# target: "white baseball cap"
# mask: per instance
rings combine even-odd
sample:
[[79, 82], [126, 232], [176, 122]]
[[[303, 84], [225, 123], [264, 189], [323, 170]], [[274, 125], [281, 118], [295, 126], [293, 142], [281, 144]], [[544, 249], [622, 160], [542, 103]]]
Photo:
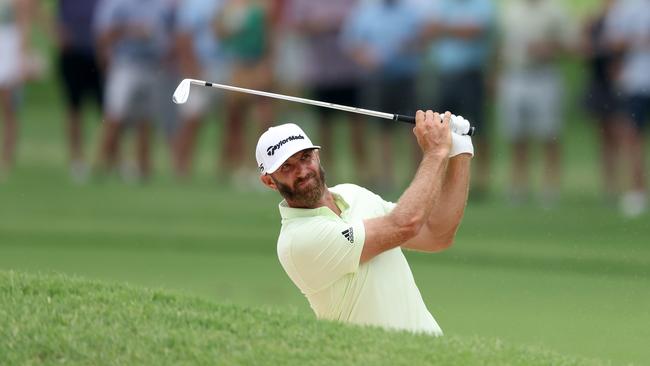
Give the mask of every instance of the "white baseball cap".
[[308, 149], [320, 148], [320, 146], [313, 145], [311, 141], [304, 131], [298, 125], [291, 123], [286, 123], [275, 127], [271, 127], [261, 135], [258, 141], [256, 149], [256, 158], [259, 170], [261, 175], [270, 174], [274, 172], [290, 157], [297, 152]]

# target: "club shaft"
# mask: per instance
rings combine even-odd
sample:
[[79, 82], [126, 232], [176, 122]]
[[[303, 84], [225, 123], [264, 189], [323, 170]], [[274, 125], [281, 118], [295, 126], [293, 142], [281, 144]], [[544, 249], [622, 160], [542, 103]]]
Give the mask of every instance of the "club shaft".
[[[301, 103], [354, 113], [391, 120], [415, 124], [415, 118], [411, 116], [382, 112], [332, 103], [291, 96], [245, 88], [221, 84], [209, 82], [201, 80], [190, 79], [190, 83], [194, 85], [209, 87], [238, 92], [250, 94], [283, 100]], [[475, 131], [474, 127], [470, 127], [468, 135], [472, 136]]]
[[233, 91], [251, 94], [278, 99], [312, 105], [333, 109], [360, 114], [386, 119], [395, 120], [395, 115], [394, 114], [354, 107], [347, 106], [326, 102], [291, 96], [238, 87], [214, 83], [197, 80], [192, 80], [191, 84], [211, 87]]

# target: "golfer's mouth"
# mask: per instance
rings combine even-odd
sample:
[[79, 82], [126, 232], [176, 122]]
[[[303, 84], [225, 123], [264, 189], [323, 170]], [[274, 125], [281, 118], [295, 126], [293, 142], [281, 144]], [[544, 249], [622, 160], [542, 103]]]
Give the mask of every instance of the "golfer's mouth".
[[310, 177], [298, 183], [298, 187], [302, 187], [307, 186], [310, 182], [315, 181], [315, 177]]

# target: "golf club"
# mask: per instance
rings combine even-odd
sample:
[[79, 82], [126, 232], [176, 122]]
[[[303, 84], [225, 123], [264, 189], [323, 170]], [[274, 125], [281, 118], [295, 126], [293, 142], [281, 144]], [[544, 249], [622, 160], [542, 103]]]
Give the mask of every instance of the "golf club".
[[[267, 92], [244, 88], [220, 84], [193, 79], [185, 79], [180, 82], [173, 95], [173, 102], [177, 104], [182, 104], [186, 103], [189, 97], [191, 85], [195, 85], [209, 87], [250, 94], [312, 105], [355, 113], [396, 121], [404, 122], [414, 124], [416, 119], [412, 116], [408, 116], [399, 114], [394, 114], [365, 109], [303, 98]], [[465, 133], [466, 135], [473, 136], [475, 132], [475, 127], [471, 126]]]

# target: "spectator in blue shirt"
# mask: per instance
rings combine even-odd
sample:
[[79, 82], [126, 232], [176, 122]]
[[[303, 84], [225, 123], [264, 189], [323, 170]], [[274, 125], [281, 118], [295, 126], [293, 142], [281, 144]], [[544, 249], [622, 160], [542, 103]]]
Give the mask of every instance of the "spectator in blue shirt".
[[[383, 0], [381, 1], [363, 1], [353, 10], [346, 23], [342, 37], [343, 45], [361, 68], [366, 88], [369, 92], [370, 102], [369, 108], [383, 110], [387, 112], [412, 115], [416, 110], [416, 75], [419, 69], [418, 38], [422, 24], [418, 9], [410, 0]], [[394, 186], [393, 148], [392, 150], [393, 127], [397, 124], [383, 123], [381, 156], [383, 177], [381, 179], [382, 188], [390, 191]]]
[[437, 72], [436, 89], [436, 100], [433, 105], [441, 111], [448, 110], [463, 116], [472, 122], [480, 132], [475, 139], [475, 145], [478, 152], [476, 186], [473, 190], [475, 199], [487, 193], [489, 173], [489, 153], [484, 109], [486, 77], [486, 65], [491, 54], [491, 34], [496, 22], [493, 0], [437, 0], [427, 7], [427, 26], [424, 32], [424, 38], [430, 42], [428, 54], [429, 61], [434, 65]]
[[[229, 79], [229, 66], [224, 57], [222, 47], [214, 29], [214, 25], [224, 4], [224, 0], [187, 0], [182, 2], [178, 10], [178, 20], [176, 40], [180, 70], [184, 78], [192, 78], [224, 83]], [[220, 94], [205, 88], [195, 88], [192, 92], [192, 96], [186, 104], [182, 105], [180, 110], [181, 118], [179, 129], [176, 133], [174, 144], [174, 168], [178, 177], [185, 177], [189, 174], [194, 146], [201, 122]]]
[[151, 168], [149, 152], [151, 121], [157, 114], [161, 98], [157, 95], [161, 90], [160, 71], [170, 54], [171, 34], [175, 4], [170, 0], [102, 0], [99, 4], [94, 26], [98, 41], [100, 59], [107, 72], [106, 96], [104, 108], [105, 117], [103, 135], [100, 148], [100, 163], [102, 169], [113, 169], [117, 161], [118, 146], [123, 126], [132, 121], [137, 127], [137, 147], [138, 177], [145, 178], [149, 176]]

